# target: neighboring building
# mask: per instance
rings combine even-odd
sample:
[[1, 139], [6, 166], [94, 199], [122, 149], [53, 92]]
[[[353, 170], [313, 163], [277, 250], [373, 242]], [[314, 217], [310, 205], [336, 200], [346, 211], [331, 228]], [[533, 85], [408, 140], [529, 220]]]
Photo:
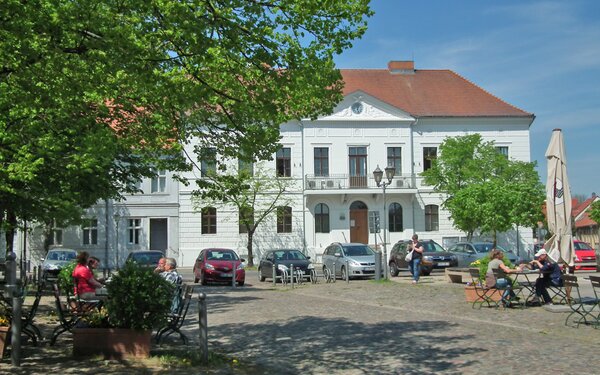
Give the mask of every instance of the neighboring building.
[[[375, 238], [368, 230], [369, 212], [379, 212], [382, 229], [387, 224], [386, 238], [390, 245], [417, 232], [421, 238], [431, 238], [446, 246], [463, 238], [465, 234], [454, 229], [446, 211], [441, 208], [443, 197], [423, 184], [419, 174], [431, 166], [431, 160], [437, 157], [439, 145], [448, 137], [479, 133], [485, 141], [494, 141], [499, 151], [512, 159], [530, 162], [530, 128], [535, 116], [499, 99], [450, 70], [416, 70], [412, 61], [392, 61], [386, 69], [373, 70], [355, 69], [341, 71], [345, 83], [344, 98], [331, 115], [312, 120], [292, 121], [281, 126], [281, 149], [269, 164], [279, 175], [295, 181], [297, 187], [291, 194], [294, 203], [279, 210], [279, 221], [275, 215], [259, 227], [255, 236], [254, 253], [257, 259], [264, 250], [282, 247], [297, 247], [318, 260], [324, 248], [334, 241], [375, 244]], [[145, 194], [130, 195], [125, 202], [101, 202], [89, 211], [90, 224], [86, 227], [63, 229], [61, 246], [85, 249], [107, 260], [110, 266], [117, 264], [131, 251], [144, 248], [160, 249], [177, 258], [181, 266], [191, 266], [201, 249], [210, 246], [229, 247], [246, 254], [246, 233], [240, 233], [237, 211], [210, 207], [194, 207], [191, 193], [195, 186], [175, 183], [167, 172], [152, 180], [143, 181]], [[532, 231], [526, 227], [499, 236], [499, 244], [521, 251], [531, 250], [533, 243]], [[374, 182], [373, 171], [379, 166], [382, 170], [389, 165], [395, 166], [396, 175], [386, 190], [385, 211], [382, 191]], [[202, 177], [202, 170], [208, 164], [183, 176], [191, 181]], [[28, 241], [32, 254], [40, 254], [39, 242]], [[382, 244], [382, 232], [376, 242]]]
[[600, 245], [599, 231], [599, 227], [597, 223], [589, 217], [589, 211], [593, 202], [600, 200], [600, 198], [593, 192], [591, 197], [580, 203], [576, 201], [573, 205], [572, 211], [573, 221], [575, 228], [575, 237], [580, 240], [589, 243], [594, 248], [598, 250]]

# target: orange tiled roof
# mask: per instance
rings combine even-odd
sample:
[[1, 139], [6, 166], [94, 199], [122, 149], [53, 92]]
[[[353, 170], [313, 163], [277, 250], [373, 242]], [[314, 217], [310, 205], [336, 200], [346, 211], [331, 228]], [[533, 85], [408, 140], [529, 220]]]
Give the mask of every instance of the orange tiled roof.
[[574, 204], [572, 211], [572, 215], [575, 216], [579, 215], [580, 213], [584, 211], [595, 201], [597, 197], [594, 194], [593, 196], [587, 199], [583, 202], [579, 204], [576, 207]]
[[392, 72], [387, 69], [340, 69], [345, 85], [343, 92], [345, 96], [359, 90], [417, 117], [533, 117], [533, 115], [503, 101], [452, 71], [448, 70], [412, 70], [412, 63], [397, 65], [392, 64], [405, 62], [390, 62], [390, 68], [404, 69], [404, 73]]
[[594, 226], [598, 224], [595, 221], [590, 218], [587, 212], [584, 212], [579, 220], [578, 219], [575, 223], [576, 228]]

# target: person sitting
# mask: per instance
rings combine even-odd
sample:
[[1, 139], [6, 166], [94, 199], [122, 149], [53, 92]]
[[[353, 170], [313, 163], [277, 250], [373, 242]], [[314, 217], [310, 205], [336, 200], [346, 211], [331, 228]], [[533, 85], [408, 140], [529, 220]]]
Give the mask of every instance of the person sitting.
[[529, 263], [533, 269], [540, 269], [541, 276], [536, 280], [535, 289], [535, 298], [531, 301], [536, 302], [540, 302], [540, 297], [542, 297], [545, 304], [548, 305], [552, 305], [552, 301], [547, 289], [550, 286], [563, 287], [563, 281], [561, 275], [561, 268], [556, 264], [548, 259], [548, 255], [545, 249], [540, 249], [535, 255], [536, 258]]
[[507, 305], [509, 304], [511, 299], [516, 299], [516, 296], [512, 289], [512, 281], [509, 277], [495, 279], [494, 270], [498, 269], [502, 271], [506, 274], [514, 273], [519, 271], [519, 269], [512, 269], [505, 265], [503, 261], [504, 255], [503, 251], [496, 249], [492, 249], [489, 254], [490, 261], [488, 264], [488, 268], [486, 274], [486, 286], [489, 288], [494, 288], [504, 290], [502, 297], [502, 301]]
[[74, 293], [77, 294], [80, 299], [87, 300], [94, 300], [101, 299], [96, 295], [96, 290], [102, 288], [103, 285], [95, 278], [92, 271], [88, 265], [89, 261], [89, 253], [83, 251], [78, 254], [77, 259], [76, 258], [77, 263], [72, 275], [76, 284], [74, 287]]
[[175, 286], [174, 294], [171, 306], [171, 313], [176, 314], [179, 307], [182, 299], [181, 294], [182, 288], [181, 286], [182, 282], [182, 278], [180, 274], [176, 271], [177, 264], [175, 258], [166, 258], [165, 261], [164, 271], [160, 275]]

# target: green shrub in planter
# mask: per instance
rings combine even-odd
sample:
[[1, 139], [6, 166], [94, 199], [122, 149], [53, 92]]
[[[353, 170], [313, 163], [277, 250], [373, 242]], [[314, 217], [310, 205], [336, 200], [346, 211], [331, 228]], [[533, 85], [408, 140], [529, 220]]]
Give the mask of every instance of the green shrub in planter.
[[107, 287], [109, 298], [106, 302], [106, 308], [108, 312], [110, 324], [117, 328], [129, 328], [137, 330], [147, 330], [160, 327], [165, 324], [167, 315], [170, 311], [175, 286], [149, 268], [141, 266], [133, 262], [127, 262], [123, 268], [113, 277]]
[[72, 295], [74, 290], [74, 286], [73, 281], [72, 274], [77, 263], [75, 260], [74, 260], [69, 263], [61, 268], [61, 270], [58, 275], [57, 279], [57, 283], [60, 290], [62, 294], [68, 295]]

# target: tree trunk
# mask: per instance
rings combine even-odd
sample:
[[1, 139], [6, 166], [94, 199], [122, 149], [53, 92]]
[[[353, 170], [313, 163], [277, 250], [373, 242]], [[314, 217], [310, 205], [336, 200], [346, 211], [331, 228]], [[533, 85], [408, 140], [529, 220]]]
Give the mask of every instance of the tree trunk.
[[7, 255], [14, 252], [14, 239], [16, 227], [16, 218], [15, 214], [11, 211], [7, 209], [6, 222], [5, 230], [6, 248], [6, 253]]
[[248, 242], [247, 246], [248, 252], [248, 264], [249, 268], [254, 266], [253, 257], [253, 237], [255, 229], [250, 229], [252, 230], [248, 230]]

